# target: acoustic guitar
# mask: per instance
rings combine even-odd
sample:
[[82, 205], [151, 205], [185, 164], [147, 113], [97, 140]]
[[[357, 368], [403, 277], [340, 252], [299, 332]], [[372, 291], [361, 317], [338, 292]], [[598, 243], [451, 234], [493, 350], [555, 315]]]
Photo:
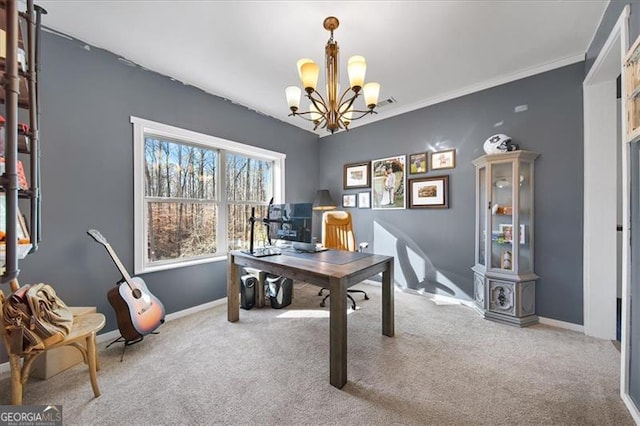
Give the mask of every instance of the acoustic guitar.
[[126, 342], [133, 342], [141, 340], [146, 335], [152, 332], [164, 322], [165, 310], [161, 301], [151, 294], [143, 280], [138, 277], [131, 277], [126, 270], [110, 245], [100, 232], [94, 229], [90, 229], [86, 233], [100, 244], [104, 246], [121, 274], [122, 279], [117, 286], [109, 290], [107, 294], [108, 299], [116, 314], [119, 331]]

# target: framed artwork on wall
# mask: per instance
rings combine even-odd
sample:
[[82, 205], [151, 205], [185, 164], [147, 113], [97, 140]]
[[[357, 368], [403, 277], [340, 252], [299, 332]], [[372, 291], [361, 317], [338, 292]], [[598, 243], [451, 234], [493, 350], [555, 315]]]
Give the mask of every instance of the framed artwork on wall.
[[431, 170], [451, 169], [455, 168], [456, 158], [456, 149], [451, 149], [449, 150], [439, 151], [430, 153]]
[[406, 207], [405, 186], [405, 171], [406, 155], [401, 155], [372, 161], [371, 166], [371, 172], [373, 176], [372, 185], [372, 209], [403, 209]]
[[365, 191], [367, 192], [362, 192], [358, 193], [358, 208], [364, 209], [368, 209], [371, 208], [371, 192], [369, 191]]
[[357, 201], [356, 194], [343, 194], [342, 199], [342, 207], [347, 208], [355, 208], [357, 205]]
[[409, 157], [409, 173], [412, 174], [427, 173], [427, 156], [426, 152], [422, 153], [411, 154]]
[[370, 171], [370, 162], [364, 162], [360, 163], [345, 164], [343, 171], [343, 189], [365, 188], [369, 188], [371, 184]]
[[409, 181], [409, 203], [410, 208], [448, 208], [448, 175], [439, 176], [411, 179]]

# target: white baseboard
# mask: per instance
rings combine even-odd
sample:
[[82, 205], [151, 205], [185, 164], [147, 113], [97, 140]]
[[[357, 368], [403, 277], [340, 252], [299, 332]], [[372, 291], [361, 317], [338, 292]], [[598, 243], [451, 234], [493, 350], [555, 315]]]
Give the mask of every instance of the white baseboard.
[[622, 393], [621, 392], [621, 397], [624, 403], [632, 417], [636, 423], [636, 424], [640, 424], [640, 413], [638, 410], [638, 408], [632, 400], [628, 394]]
[[539, 317], [539, 322], [542, 324], [548, 325], [573, 331], [578, 332], [584, 334], [584, 326], [578, 324], [562, 321], [557, 320], [543, 317]]
[[[227, 299], [225, 296], [224, 298], [209, 302], [166, 315], [165, 318], [165, 322], [174, 320], [203, 310], [226, 304]], [[97, 343], [101, 343], [106, 341], [113, 340], [117, 339], [120, 335], [119, 330], [113, 330], [96, 336]]]
[[[419, 295], [427, 297], [431, 299], [436, 303], [460, 304], [472, 308], [477, 311], [477, 309], [474, 302], [470, 300], [463, 300], [448, 296], [430, 293], [422, 290], [404, 289], [407, 293]], [[543, 317], [539, 317], [539, 323], [585, 334], [584, 333], [584, 326], [577, 324]], [[367, 284], [380, 285], [379, 283], [373, 282], [367, 282]]]

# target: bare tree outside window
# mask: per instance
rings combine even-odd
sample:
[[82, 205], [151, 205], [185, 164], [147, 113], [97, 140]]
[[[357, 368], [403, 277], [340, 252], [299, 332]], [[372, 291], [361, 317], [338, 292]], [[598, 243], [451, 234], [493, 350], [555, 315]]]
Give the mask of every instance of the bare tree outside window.
[[281, 202], [284, 196], [285, 166], [285, 154], [170, 125], [132, 116], [130, 121], [133, 125], [134, 189], [134, 270], [136, 274], [158, 271], [224, 260], [228, 251], [249, 248], [252, 208], [257, 219], [254, 229], [254, 243], [258, 246], [268, 239], [268, 230], [261, 219], [268, 215], [268, 204], [273, 197]]
[[[263, 218], [267, 216], [268, 203], [273, 195], [273, 162], [269, 160], [262, 160], [231, 153], [227, 153], [225, 162], [226, 166], [225, 175], [227, 201], [227, 224], [228, 246], [229, 250], [248, 248], [250, 241], [250, 225], [251, 209], [255, 207], [255, 218]], [[267, 229], [262, 223], [256, 222], [254, 229], [254, 243], [259, 244], [268, 240]]]
[[170, 259], [190, 258], [217, 252], [216, 237], [217, 206], [216, 193], [216, 171], [219, 154], [217, 150], [190, 145], [151, 136], [145, 136], [145, 194], [147, 205], [147, 232], [148, 261], [152, 262]]
[[[250, 225], [251, 209], [255, 208], [255, 216], [260, 219], [267, 216], [268, 203], [273, 195], [273, 161], [260, 159], [190, 144], [152, 135], [145, 135], [145, 198], [147, 214], [147, 262], [188, 259], [211, 255], [219, 251], [216, 229], [222, 200], [226, 201], [227, 237], [229, 250], [248, 248], [250, 240]], [[223, 200], [217, 196], [217, 170], [221, 155], [225, 156]], [[267, 228], [259, 221], [255, 226], [254, 242], [258, 244], [268, 240]]]

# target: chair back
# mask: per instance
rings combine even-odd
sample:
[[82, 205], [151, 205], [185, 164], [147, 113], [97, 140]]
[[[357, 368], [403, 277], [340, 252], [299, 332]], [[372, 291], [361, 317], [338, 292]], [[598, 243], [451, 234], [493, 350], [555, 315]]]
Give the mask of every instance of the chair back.
[[356, 246], [351, 214], [344, 211], [329, 211], [323, 213], [322, 228], [322, 243], [325, 248], [352, 251], [356, 251]]

